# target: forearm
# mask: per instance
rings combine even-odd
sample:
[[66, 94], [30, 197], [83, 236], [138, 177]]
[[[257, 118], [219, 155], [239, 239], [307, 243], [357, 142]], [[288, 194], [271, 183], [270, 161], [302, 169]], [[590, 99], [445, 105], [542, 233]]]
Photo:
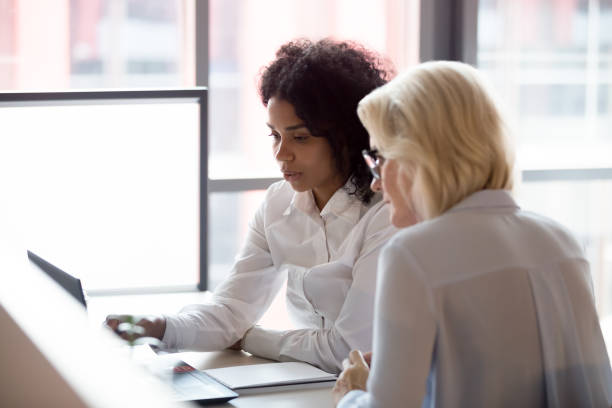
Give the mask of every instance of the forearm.
[[242, 337], [244, 333], [252, 323], [248, 318], [240, 313], [232, 310], [224, 304], [215, 303], [188, 306], [176, 314], [164, 316], [166, 321], [166, 329], [162, 340], [170, 347], [182, 349], [193, 349], [205, 351], [219, 350], [228, 347]]
[[279, 361], [303, 361], [316, 366], [328, 372], [337, 373], [342, 370], [342, 361], [348, 354], [351, 348], [335, 328], [327, 329], [305, 329], [281, 331], [267, 329], [257, 326], [248, 331], [242, 343], [244, 350], [258, 356]]
[[[245, 333], [261, 316], [268, 307], [282, 281], [282, 276], [272, 267], [261, 270], [231, 275], [219, 288], [209, 303], [190, 305], [182, 309], [178, 314], [166, 316], [166, 331], [163, 340], [168, 346], [183, 349], [194, 349], [208, 351], [224, 349], [232, 345], [243, 337]], [[267, 282], [261, 284], [262, 276], [267, 278]]]

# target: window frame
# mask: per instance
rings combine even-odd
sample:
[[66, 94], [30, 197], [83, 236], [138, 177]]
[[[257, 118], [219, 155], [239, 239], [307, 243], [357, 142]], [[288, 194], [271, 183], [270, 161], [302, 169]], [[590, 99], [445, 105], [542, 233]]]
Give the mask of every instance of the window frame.
[[[421, 2], [420, 56], [421, 62], [433, 60], [450, 60], [464, 62], [476, 66], [477, 60], [478, 8], [479, 0], [457, 0], [450, 3], [445, 0], [428, 0]], [[530, 169], [520, 170], [521, 182], [612, 180], [612, 168], [577, 168], [575, 169]]]
[[150, 103], [160, 103], [180, 99], [185, 100], [192, 99], [198, 103], [199, 107], [199, 238], [199, 281], [194, 285], [172, 285], [149, 288], [119, 288], [87, 291], [91, 296], [178, 292], [186, 291], [206, 291], [208, 286], [208, 250], [207, 246], [208, 208], [208, 89], [200, 86], [186, 88], [134, 90], [98, 90], [94, 91], [84, 90], [59, 91], [55, 92], [0, 91], [0, 109], [10, 107], [60, 106], [97, 104], [126, 104], [146, 101]]
[[[41, 104], [62, 105], [69, 100], [81, 104], [104, 101], [108, 103], [120, 103], [132, 99], [154, 99], [192, 96], [197, 97], [200, 104], [200, 181], [199, 282], [193, 287], [166, 286], [157, 288], [121, 288], [91, 292], [92, 295], [155, 293], [196, 290], [203, 291], [208, 290], [208, 193], [245, 192], [265, 189], [281, 178], [269, 178], [209, 179], [208, 174], [208, 118], [209, 52], [209, 0], [197, 0], [194, 7], [195, 21], [195, 66], [196, 86], [188, 88], [143, 90], [121, 90], [42, 92], [0, 92], [0, 106], [34, 106]], [[421, 62], [432, 60], [454, 60], [477, 65], [478, 0], [457, 0], [450, 3], [445, 0], [421, 0], [419, 7], [419, 54]], [[520, 177], [522, 182], [612, 180], [612, 168], [583, 168], [581, 169], [563, 169], [521, 170]]]

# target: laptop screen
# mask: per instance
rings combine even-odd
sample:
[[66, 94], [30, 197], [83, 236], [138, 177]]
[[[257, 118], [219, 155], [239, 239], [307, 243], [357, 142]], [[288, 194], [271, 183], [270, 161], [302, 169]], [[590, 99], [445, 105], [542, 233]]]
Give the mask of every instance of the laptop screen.
[[27, 251], [27, 253], [29, 260], [61, 286], [86, 308], [87, 307], [85, 298], [80, 279], [74, 277], [51, 264], [37, 255], [30, 251]]

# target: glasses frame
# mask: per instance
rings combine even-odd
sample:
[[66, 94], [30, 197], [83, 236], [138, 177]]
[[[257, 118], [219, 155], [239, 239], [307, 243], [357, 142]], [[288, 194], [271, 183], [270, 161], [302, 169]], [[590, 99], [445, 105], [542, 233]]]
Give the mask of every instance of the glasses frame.
[[384, 158], [379, 154], [377, 149], [362, 149], [362, 155], [365, 161], [368, 166], [373, 177], [377, 180], [381, 180], [382, 177], [381, 168], [384, 162]]

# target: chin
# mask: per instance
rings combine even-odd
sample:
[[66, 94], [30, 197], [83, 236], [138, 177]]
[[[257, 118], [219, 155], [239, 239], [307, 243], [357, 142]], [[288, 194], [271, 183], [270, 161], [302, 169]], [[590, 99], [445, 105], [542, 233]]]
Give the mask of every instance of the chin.
[[300, 183], [292, 183], [288, 181], [288, 182], [294, 191], [299, 192], [304, 192], [310, 190], [311, 188]]

